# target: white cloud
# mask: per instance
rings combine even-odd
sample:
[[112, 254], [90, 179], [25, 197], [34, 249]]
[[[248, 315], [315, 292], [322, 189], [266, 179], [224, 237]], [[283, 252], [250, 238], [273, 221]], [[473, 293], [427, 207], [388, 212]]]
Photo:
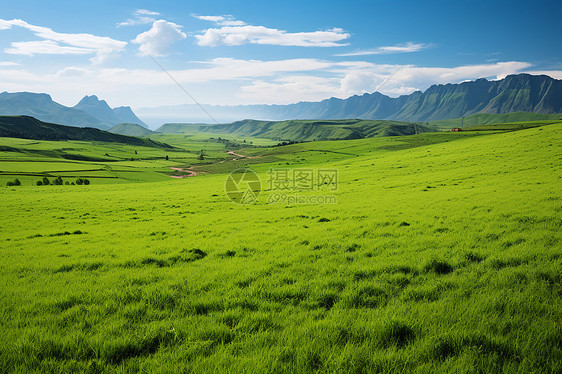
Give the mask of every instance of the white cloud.
[[155, 16], [159, 16], [161, 14], [158, 12], [151, 11], [144, 9], [137, 9], [132, 13], [133, 17], [126, 20], [117, 24], [118, 27], [123, 26], [130, 26], [146, 24], [150, 24], [156, 20]]
[[241, 91], [238, 97], [255, 102], [263, 102], [265, 92], [270, 102], [273, 97], [276, 103], [291, 103], [297, 101], [319, 101], [332, 96], [337, 92], [337, 87], [339, 82], [339, 78], [327, 78], [305, 75], [296, 75], [294, 76], [288, 76], [277, 79], [272, 82], [260, 80], [252, 82], [252, 84], [241, 87]]
[[375, 48], [376, 49], [361, 50], [347, 53], [337, 54], [334, 56], [354, 56], [375, 55], [386, 54], [407, 53], [416, 52], [425, 49], [430, 48], [433, 44], [416, 43], [410, 42], [399, 44], [392, 46], [386, 46]]
[[93, 49], [67, 46], [62, 46], [56, 42], [51, 40], [44, 40], [42, 41], [18, 42], [12, 42], [10, 48], [5, 49], [5, 53], [12, 54], [32, 56], [36, 54], [58, 54], [62, 55], [69, 54], [77, 55], [90, 54], [97, 52]]
[[13, 42], [5, 52], [13, 54], [22, 54], [31, 56], [35, 54], [94, 54], [98, 55], [91, 61], [101, 62], [111, 55], [122, 50], [126, 46], [127, 42], [120, 41], [107, 37], [102, 37], [90, 34], [82, 33], [62, 33], [56, 32], [49, 28], [33, 25], [19, 19], [7, 20], [0, 19], [0, 30], [4, 30], [9, 29], [15, 26], [27, 29], [39, 37], [45, 40], [41, 41], [21, 42]]
[[163, 56], [168, 54], [169, 47], [172, 43], [186, 38], [186, 34], [181, 31], [182, 26], [163, 20], [158, 20], [153, 23], [151, 29], [138, 35], [131, 43], [139, 44], [139, 51], [141, 55]]
[[335, 28], [323, 31], [291, 33], [287, 31], [259, 26], [246, 25], [235, 20], [226, 18], [222, 16], [198, 16], [198, 18], [212, 21], [224, 27], [218, 28], [212, 28], [205, 30], [203, 34], [195, 35], [200, 46], [234, 46], [246, 44], [257, 44], [287, 46], [316, 47], [335, 47], [348, 45], [340, 42], [351, 37], [340, 28]]
[[242, 26], [247, 24], [244, 21], [236, 20], [233, 16], [229, 15], [219, 16], [203, 16], [193, 15], [193, 17], [194, 17], [201, 20], [213, 22], [219, 25], [224, 26]]
[[144, 9], [138, 9], [132, 13], [135, 15], [149, 15], [156, 16], [161, 14], [159, 12], [151, 11]]
[[14, 62], [2, 61], [4, 62], [0, 62], [0, 66], [20, 66], [21, 64]]
[[[455, 83], [478, 78], [500, 79], [507, 75], [532, 71], [531, 63], [512, 61], [487, 64], [450, 67], [427, 67], [411, 65], [383, 65], [360, 61], [333, 61], [314, 59], [292, 59], [267, 61], [220, 58], [202, 62], [192, 62], [192, 66], [186, 69], [170, 70], [170, 74], [202, 103], [217, 104], [286, 104], [301, 101], [316, 101], [331, 97], [345, 98], [355, 94], [371, 93], [380, 87], [381, 93], [393, 96], [408, 94], [416, 90], [424, 90], [435, 83]], [[173, 81], [160, 69], [121, 69], [90, 66], [86, 67], [68, 67], [49, 74], [39, 74], [28, 71], [22, 67], [7, 67], [0, 70], [0, 78], [3, 90], [47, 92], [68, 105], [73, 104], [85, 94], [95, 93], [119, 105], [152, 106], [179, 104], [190, 100], [175, 85]], [[554, 77], [562, 77], [562, 70], [542, 72]]]

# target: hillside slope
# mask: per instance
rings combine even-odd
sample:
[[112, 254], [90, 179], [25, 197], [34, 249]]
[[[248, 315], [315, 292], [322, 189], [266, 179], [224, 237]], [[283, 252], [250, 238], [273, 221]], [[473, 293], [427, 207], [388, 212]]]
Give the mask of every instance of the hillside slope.
[[231, 134], [239, 136], [247, 136], [273, 139], [278, 140], [303, 141], [354, 139], [388, 136], [407, 135], [430, 131], [430, 127], [418, 124], [392, 121], [379, 121], [351, 119], [349, 120], [326, 120], [322, 121], [310, 120], [272, 121], [244, 120], [226, 124], [195, 127], [191, 124], [166, 124], [159, 128], [158, 132], [178, 133], [195, 131], [223, 134]]
[[107, 131], [117, 134], [125, 135], [129, 136], [142, 137], [148, 136], [155, 133], [154, 132], [139, 125], [132, 123], [122, 123], [114, 126]]
[[148, 139], [144, 139], [112, 133], [93, 128], [83, 128], [46, 123], [29, 116], [0, 116], [0, 137], [10, 137], [27, 139], [50, 140], [72, 140], [93, 141], [114, 142], [135, 145], [164, 148], [172, 148], [169, 145], [153, 141]]

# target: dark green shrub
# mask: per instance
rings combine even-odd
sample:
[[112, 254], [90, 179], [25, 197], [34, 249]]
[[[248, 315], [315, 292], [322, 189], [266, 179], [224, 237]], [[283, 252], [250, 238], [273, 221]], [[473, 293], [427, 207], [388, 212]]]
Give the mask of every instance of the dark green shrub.
[[13, 183], [14, 186], [19, 186], [21, 185], [21, 181], [20, 183], [19, 179], [16, 178]]
[[6, 184], [6, 186], [13, 186], [14, 185], [12, 181], [8, 181]]
[[91, 182], [87, 179], [84, 179], [83, 182], [84, 185], [89, 185], [90, 183]]
[[36, 184], [38, 186], [42, 186], [43, 184], [43, 182], [41, 181], [37, 181]]
[[76, 185], [83, 185], [84, 182], [83, 179], [79, 178], [76, 180]]
[[424, 267], [425, 272], [434, 272], [437, 274], [446, 274], [451, 272], [454, 270], [452, 266], [446, 262], [441, 260], [433, 259], [427, 263]]
[[50, 185], [50, 182], [48, 178], [47, 177], [43, 177], [42, 182], [43, 185]]

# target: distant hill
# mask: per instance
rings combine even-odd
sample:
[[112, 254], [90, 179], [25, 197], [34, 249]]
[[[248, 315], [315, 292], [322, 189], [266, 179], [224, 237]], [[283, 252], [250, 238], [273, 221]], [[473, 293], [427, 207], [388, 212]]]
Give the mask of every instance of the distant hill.
[[110, 132], [117, 134], [132, 136], [139, 137], [145, 137], [155, 133], [154, 132], [139, 125], [132, 123], [122, 123], [116, 125], [109, 129], [109, 133]]
[[104, 123], [100, 120], [81, 110], [64, 106], [53, 101], [50, 95], [25, 92], [12, 93], [4, 92], [0, 94], [0, 115], [14, 116], [15, 115], [25, 115], [32, 116], [42, 121], [81, 127], [94, 127], [107, 130], [110, 126]]
[[[395, 98], [390, 97], [377, 92], [363, 95], [357, 95], [344, 99], [332, 98], [317, 102], [303, 102], [287, 105], [210, 106], [204, 105], [205, 109], [220, 121], [234, 121], [243, 118], [250, 118], [266, 120], [313, 119], [369, 119], [424, 122], [462, 117], [478, 113], [499, 114], [515, 112], [528, 112], [548, 114], [562, 113], [562, 80], [557, 80], [545, 75], [510, 75], [503, 79], [495, 81], [489, 81], [485, 79], [455, 84], [433, 85], [424, 92], [418, 91]], [[208, 121], [209, 117], [195, 105], [181, 105], [156, 108], [144, 108], [137, 111], [147, 118], [158, 118], [176, 121]]]
[[231, 134], [239, 136], [257, 137], [273, 139], [281, 141], [303, 141], [353, 139], [387, 136], [409, 135], [433, 130], [431, 127], [415, 123], [389, 121], [355, 120], [306, 120], [272, 121], [245, 120], [221, 125], [208, 125], [198, 126], [191, 124], [165, 124], [156, 131], [161, 132], [181, 133], [194, 131], [221, 134]]
[[155, 132], [166, 133], [192, 133], [197, 131], [201, 128], [208, 126], [210, 126], [206, 124], [192, 123], [166, 123], [161, 126], [155, 130]]
[[86, 96], [77, 104], [73, 107], [85, 112], [107, 124], [114, 125], [121, 123], [133, 123], [144, 127], [148, 126], [134, 114], [130, 107], [119, 107], [112, 109], [105, 100], [99, 100], [97, 96], [92, 95], [90, 96]]
[[553, 121], [562, 119], [562, 114], [547, 114], [523, 112], [512, 112], [514, 113], [496, 114], [475, 114], [462, 118], [450, 119], [444, 120], [430, 121], [429, 124], [438, 128], [447, 129], [458, 127], [466, 127], [479, 126], [491, 124], [508, 123], [534, 121]]
[[43, 140], [71, 140], [92, 141], [115, 142], [133, 145], [163, 148], [173, 148], [166, 144], [146, 139], [112, 133], [93, 128], [84, 128], [69, 126], [64, 126], [50, 123], [46, 123], [29, 116], [0, 116], [0, 137], [8, 137]]

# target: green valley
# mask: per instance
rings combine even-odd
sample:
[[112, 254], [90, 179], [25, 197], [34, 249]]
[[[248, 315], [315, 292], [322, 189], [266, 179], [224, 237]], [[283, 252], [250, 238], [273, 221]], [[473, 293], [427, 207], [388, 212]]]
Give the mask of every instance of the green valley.
[[[1, 188], [2, 298], [0, 302], [4, 347], [0, 352], [0, 367], [3, 372], [422, 372], [555, 372], [562, 371], [561, 284], [562, 164], [562, 122], [515, 130], [510, 127], [476, 131], [423, 133], [416, 135], [310, 142], [281, 146], [260, 137], [220, 141], [212, 134], [153, 134], [150, 138], [174, 146], [170, 149], [117, 143], [0, 138], [1, 184], [18, 176], [22, 186]], [[293, 185], [281, 191], [270, 184], [271, 170], [336, 170], [336, 190], [316, 181], [311, 190]], [[261, 181], [261, 193], [254, 204], [234, 204], [225, 193], [225, 181], [232, 170], [248, 167], [255, 171]], [[93, 177], [89, 186], [34, 186], [33, 180], [44, 176]], [[327, 204], [298, 203], [282, 197], [332, 196]], [[170, 178], [172, 166], [197, 171], [194, 177]]]

